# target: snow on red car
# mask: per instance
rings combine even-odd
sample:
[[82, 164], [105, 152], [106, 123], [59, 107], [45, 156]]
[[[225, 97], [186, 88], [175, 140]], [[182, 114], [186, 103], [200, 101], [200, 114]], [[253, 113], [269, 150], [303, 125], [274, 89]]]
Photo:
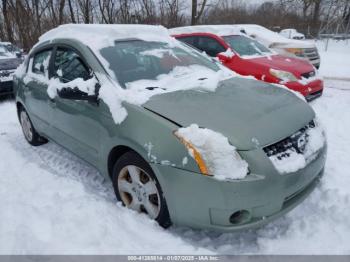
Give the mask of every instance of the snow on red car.
[[241, 32], [229, 25], [218, 25], [206, 26], [196, 26], [182, 27], [170, 29], [171, 34], [177, 39], [205, 52], [212, 57], [216, 57], [226, 66], [239, 74], [244, 75], [254, 76], [256, 79], [271, 83], [282, 84], [288, 88], [298, 92], [305, 96], [306, 100], [310, 101], [322, 95], [323, 89], [323, 81], [318, 77], [316, 68], [307, 61], [301, 59], [283, 56], [276, 53], [248, 36], [243, 32]]

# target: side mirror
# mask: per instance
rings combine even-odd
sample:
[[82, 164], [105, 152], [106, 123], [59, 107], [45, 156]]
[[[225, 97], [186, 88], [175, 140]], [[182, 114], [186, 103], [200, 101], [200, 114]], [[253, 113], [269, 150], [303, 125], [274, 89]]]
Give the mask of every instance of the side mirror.
[[22, 57], [22, 53], [21, 52], [17, 52], [15, 53], [17, 58], [21, 58]]
[[229, 54], [228, 52], [230, 51], [226, 51], [226, 52], [219, 53], [217, 56], [217, 57], [221, 63], [226, 63], [231, 61], [234, 56], [235, 58], [235, 55], [231, 50]]
[[223, 54], [218, 54], [218, 58], [221, 63], [225, 63], [229, 61], [231, 59], [229, 57]]
[[99, 104], [99, 98], [98, 100], [99, 91], [100, 87], [101, 87], [99, 83], [97, 83], [96, 82], [94, 95], [90, 95], [78, 89], [78, 87], [70, 88], [63, 88], [57, 91], [59, 97], [64, 99], [75, 100], [84, 100], [90, 102], [90, 103]]

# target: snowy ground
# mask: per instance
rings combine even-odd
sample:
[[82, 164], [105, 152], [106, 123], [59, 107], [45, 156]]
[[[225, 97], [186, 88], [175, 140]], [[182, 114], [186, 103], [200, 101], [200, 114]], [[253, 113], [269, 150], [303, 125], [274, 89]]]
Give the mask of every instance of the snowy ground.
[[168, 230], [164, 230], [143, 216], [128, 210], [116, 204], [111, 184], [101, 179], [96, 170], [86, 164], [60, 147], [52, 143], [36, 148], [29, 146], [24, 139], [17, 120], [13, 101], [0, 101], [0, 193], [0, 254], [57, 254], [98, 253], [121, 254], [140, 253], [144, 254], [167, 253], [199, 254], [210, 253], [239, 254], [243, 253], [266, 254], [331, 254], [350, 253], [348, 241], [350, 237], [350, 192], [349, 188], [350, 180], [349, 172], [350, 168], [350, 82], [328, 81], [324, 96], [311, 104], [326, 127], [328, 136], [329, 154], [325, 175], [322, 183], [306, 201], [287, 215], [259, 230], [240, 233], [223, 234], [173, 227]]
[[327, 78], [341, 78], [345, 79], [350, 80], [350, 40], [342, 40], [338, 41], [334, 40], [329, 40], [327, 49], [326, 51], [327, 40], [316, 41], [316, 44], [321, 57], [321, 65], [319, 70], [320, 74]]

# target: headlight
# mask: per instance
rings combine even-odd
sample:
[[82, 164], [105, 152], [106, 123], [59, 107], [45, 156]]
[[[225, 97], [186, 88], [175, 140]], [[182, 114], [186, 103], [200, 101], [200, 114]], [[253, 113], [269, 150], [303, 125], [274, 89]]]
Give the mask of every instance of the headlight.
[[284, 50], [289, 53], [291, 53], [297, 56], [303, 57], [303, 49], [299, 48], [285, 48]]
[[244, 179], [249, 172], [247, 162], [243, 160], [236, 150], [234, 146], [230, 144], [227, 138], [220, 133], [214, 131], [206, 128], [200, 128], [197, 124], [192, 124], [188, 127], [184, 128], [180, 128], [173, 133], [186, 148], [187, 148], [188, 152], [197, 164], [200, 171], [203, 175], [212, 176], [218, 180], [235, 179]]
[[272, 69], [272, 67], [269, 71], [272, 76], [274, 76], [279, 79], [285, 82], [294, 82], [299, 80], [295, 77], [295, 75], [289, 72], [280, 70]]
[[209, 175], [208, 169], [202, 156], [199, 152], [194, 146], [194, 145], [189, 142], [179, 135], [178, 132], [174, 132], [174, 135], [183, 143], [190, 153], [192, 157], [193, 157], [197, 164], [201, 173], [204, 175]]

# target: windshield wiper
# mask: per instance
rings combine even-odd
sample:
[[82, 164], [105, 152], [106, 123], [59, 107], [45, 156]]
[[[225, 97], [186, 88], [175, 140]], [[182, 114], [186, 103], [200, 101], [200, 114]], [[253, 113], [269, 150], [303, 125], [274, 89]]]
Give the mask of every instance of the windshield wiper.
[[147, 90], [152, 90], [160, 88], [160, 89], [165, 90], [166, 90], [166, 88], [162, 88], [155, 86], [149, 86], [151, 87], [146, 87]]

